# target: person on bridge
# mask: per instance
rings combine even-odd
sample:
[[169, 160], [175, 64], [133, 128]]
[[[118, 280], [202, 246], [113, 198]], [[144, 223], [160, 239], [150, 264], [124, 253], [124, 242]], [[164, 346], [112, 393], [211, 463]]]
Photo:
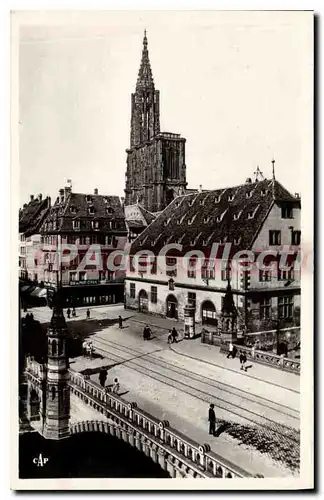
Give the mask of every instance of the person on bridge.
[[118, 321], [119, 325], [119, 329], [122, 329], [123, 327], [123, 320], [121, 316], [119, 314]]
[[247, 371], [247, 369], [245, 365], [245, 364], [247, 360], [246, 354], [241, 349], [240, 352], [240, 357], [239, 355], [240, 362], [240, 366], [241, 364], [240, 369], [246, 371]]
[[117, 378], [115, 378], [114, 381], [112, 389], [112, 393], [117, 394], [118, 394], [118, 393], [120, 389], [120, 385]]
[[87, 309], [86, 314], [86, 318], [89, 319], [90, 317], [90, 311], [91, 310]]
[[216, 429], [216, 417], [214, 409], [214, 404], [210, 404], [209, 412], [209, 416], [208, 421], [209, 419], [209, 434], [214, 435], [215, 435]]
[[177, 342], [178, 334], [177, 330], [176, 330], [174, 326], [172, 330], [172, 335], [173, 343], [176, 342]]
[[149, 340], [151, 335], [151, 330], [147, 324], [144, 328], [143, 333], [143, 339], [145, 340]]
[[99, 381], [101, 386], [104, 387], [105, 385], [105, 384], [107, 377], [107, 370], [103, 369], [101, 369], [99, 375]]
[[67, 316], [69, 320], [70, 318], [71, 311], [69, 307], [67, 310]]
[[229, 344], [229, 349], [228, 353], [227, 358], [232, 357], [233, 359], [234, 355], [234, 347], [231, 341]]

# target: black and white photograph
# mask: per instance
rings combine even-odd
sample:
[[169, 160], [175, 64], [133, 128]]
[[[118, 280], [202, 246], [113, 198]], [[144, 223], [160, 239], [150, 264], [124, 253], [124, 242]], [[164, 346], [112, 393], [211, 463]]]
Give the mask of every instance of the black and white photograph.
[[313, 132], [314, 14], [310, 11], [15, 11], [11, 13], [11, 123], [15, 240], [14, 289], [17, 299], [12, 330], [15, 378], [12, 415], [16, 456], [11, 487], [16, 490], [189, 489], [300, 489], [313, 487]]

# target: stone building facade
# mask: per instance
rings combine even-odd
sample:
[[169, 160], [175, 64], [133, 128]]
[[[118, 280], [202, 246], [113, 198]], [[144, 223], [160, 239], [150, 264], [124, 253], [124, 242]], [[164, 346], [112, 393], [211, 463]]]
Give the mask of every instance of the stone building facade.
[[[65, 306], [72, 306], [123, 302], [123, 282], [126, 271], [120, 268], [115, 270], [108, 262], [114, 251], [123, 251], [127, 242], [127, 232], [122, 204], [119, 196], [101, 195], [96, 188], [93, 194], [76, 193], [72, 191], [72, 187], [69, 185], [59, 190], [59, 195], [47, 215], [40, 228], [41, 244], [40, 250], [35, 257], [38, 267], [38, 281], [43, 281], [48, 290], [49, 304], [59, 281], [62, 286], [62, 295], [65, 301]], [[118, 267], [118, 262], [114, 261], [115, 267]]]
[[147, 38], [145, 32], [143, 42], [142, 58], [135, 91], [132, 95], [131, 102], [131, 121], [130, 148], [126, 150], [127, 154], [127, 163], [125, 197], [125, 205], [132, 205], [138, 202], [146, 209], [151, 212], [158, 212], [164, 209], [176, 196], [185, 192], [186, 184], [185, 145], [185, 139], [179, 134], [160, 132], [160, 96], [159, 91], [155, 89], [149, 58]]
[[[125, 283], [126, 306], [131, 309], [144, 310], [154, 314], [183, 319], [186, 303], [194, 305], [196, 323], [218, 330], [222, 306], [229, 280], [238, 316], [237, 322], [239, 331], [251, 331], [270, 330], [280, 319], [281, 327], [298, 325], [300, 313], [300, 273], [297, 260], [300, 247], [300, 198], [291, 195], [277, 180], [265, 180], [253, 183], [249, 180], [244, 184], [230, 188], [178, 196], [133, 243], [130, 250], [130, 262]], [[245, 264], [247, 252], [252, 252], [253, 259], [249, 266]], [[287, 255], [284, 265], [288, 270], [282, 270], [281, 254]], [[136, 257], [139, 253], [143, 256], [138, 267]], [[259, 263], [261, 256], [264, 266], [261, 270]]]

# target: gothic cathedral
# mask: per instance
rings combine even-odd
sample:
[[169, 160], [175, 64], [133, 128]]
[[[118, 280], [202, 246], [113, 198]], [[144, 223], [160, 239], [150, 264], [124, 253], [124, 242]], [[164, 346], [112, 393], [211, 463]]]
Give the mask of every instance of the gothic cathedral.
[[145, 31], [143, 42], [142, 58], [135, 91], [131, 97], [131, 123], [130, 148], [126, 150], [127, 154], [127, 164], [125, 198], [125, 205], [140, 203], [145, 209], [151, 212], [158, 212], [164, 209], [176, 196], [184, 193], [186, 188], [185, 139], [178, 134], [160, 132], [160, 118], [159, 91], [155, 89], [149, 58], [147, 38]]

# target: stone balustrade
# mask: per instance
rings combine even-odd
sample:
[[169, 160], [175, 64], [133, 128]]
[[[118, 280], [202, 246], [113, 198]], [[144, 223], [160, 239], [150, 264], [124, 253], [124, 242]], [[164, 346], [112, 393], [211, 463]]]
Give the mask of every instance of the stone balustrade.
[[245, 352], [248, 360], [250, 359], [261, 363], [268, 364], [274, 367], [299, 374], [300, 374], [300, 362], [301, 361], [289, 358], [285, 358], [283, 355], [279, 355], [272, 353], [261, 351], [245, 346], [237, 345], [238, 353], [241, 349], [241, 351]]
[[233, 478], [252, 477], [249, 473], [212, 452], [208, 444], [200, 445], [171, 427], [168, 421], [161, 421], [139, 409], [136, 403], [130, 403], [123, 400], [118, 396], [103, 389], [94, 382], [86, 378], [79, 373], [70, 369], [70, 383], [71, 391], [94, 409], [108, 417], [110, 421], [89, 421], [77, 423], [71, 426], [71, 433], [101, 431], [120, 438], [143, 452], [164, 469], [168, 471], [171, 477], [220, 478]]

